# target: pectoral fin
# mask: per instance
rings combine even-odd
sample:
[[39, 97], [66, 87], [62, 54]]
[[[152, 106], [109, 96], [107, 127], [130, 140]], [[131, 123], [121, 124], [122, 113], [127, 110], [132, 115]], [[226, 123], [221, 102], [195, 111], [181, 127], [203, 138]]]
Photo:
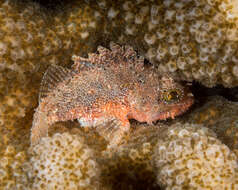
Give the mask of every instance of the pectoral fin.
[[117, 119], [113, 119], [105, 124], [106, 125], [100, 125], [96, 127], [97, 132], [103, 137], [108, 141], [108, 147], [106, 148], [115, 148], [122, 143], [126, 138], [129, 132], [130, 128], [130, 124], [128, 120], [124, 121], [123, 122]]

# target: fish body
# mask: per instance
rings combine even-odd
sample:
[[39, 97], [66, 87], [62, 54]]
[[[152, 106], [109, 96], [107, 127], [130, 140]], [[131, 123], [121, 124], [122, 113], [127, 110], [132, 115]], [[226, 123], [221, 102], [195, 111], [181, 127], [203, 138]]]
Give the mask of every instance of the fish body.
[[48, 128], [54, 123], [59, 121], [78, 120], [82, 126], [92, 126], [96, 127], [101, 126], [107, 128], [107, 123], [113, 121], [115, 133], [107, 132], [111, 130], [103, 129], [106, 139], [113, 144], [117, 144], [130, 127], [129, 119], [135, 119], [141, 122], [146, 122], [150, 124], [155, 121], [174, 117], [186, 111], [193, 104], [193, 97], [186, 87], [175, 81], [171, 77], [167, 75], [162, 76], [156, 72], [153, 67], [144, 65], [144, 58], [140, 56], [129, 46], [120, 46], [116, 44], [111, 44], [110, 50], [103, 47], [98, 47], [98, 53], [89, 54], [88, 58], [73, 56], [74, 63], [71, 69], [64, 68], [59, 66], [50, 66], [44, 75], [41, 86], [39, 101], [39, 105], [34, 115], [33, 124], [31, 134], [31, 143], [34, 144], [38, 143], [42, 136], [46, 136], [48, 132]]

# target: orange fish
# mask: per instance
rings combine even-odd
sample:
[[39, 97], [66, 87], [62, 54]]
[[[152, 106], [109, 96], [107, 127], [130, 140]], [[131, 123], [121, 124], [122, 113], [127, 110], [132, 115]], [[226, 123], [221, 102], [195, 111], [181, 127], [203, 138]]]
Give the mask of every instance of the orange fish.
[[[98, 47], [98, 53], [89, 54], [88, 58], [73, 56], [74, 65], [69, 69], [54, 65], [50, 66], [44, 75], [41, 86], [39, 100], [39, 105], [35, 112], [31, 134], [31, 143], [34, 144], [38, 143], [42, 136], [46, 136], [48, 132], [48, 128], [55, 122], [73, 120], [77, 119], [82, 126], [90, 126], [98, 128], [105, 132], [105, 138], [109, 141], [112, 146], [118, 144], [123, 136], [129, 131], [130, 127], [129, 119], [134, 119], [140, 122], [146, 122], [150, 124], [155, 121], [174, 117], [183, 113], [192, 105], [194, 100], [193, 96], [186, 87], [175, 81], [171, 77], [167, 75], [162, 76], [156, 72], [152, 66], [144, 65], [144, 58], [137, 55], [135, 51], [129, 46], [121, 46], [112, 43], [110, 50], [103, 47]], [[113, 127], [108, 127], [108, 122], [113, 122]]]

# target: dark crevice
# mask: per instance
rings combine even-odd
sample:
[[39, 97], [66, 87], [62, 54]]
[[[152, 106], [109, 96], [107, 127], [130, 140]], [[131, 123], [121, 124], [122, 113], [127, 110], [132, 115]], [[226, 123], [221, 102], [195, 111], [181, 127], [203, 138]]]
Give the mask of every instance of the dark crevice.
[[60, 10], [60, 8], [62, 8], [71, 3], [72, 3], [73, 0], [31, 0], [32, 2], [36, 2], [40, 4], [43, 8], [44, 7], [48, 9], [55, 10]]
[[226, 88], [220, 85], [216, 86], [217, 87], [209, 88], [204, 86], [197, 82], [193, 82], [191, 88], [190, 88], [195, 97], [195, 100], [200, 102], [201, 103], [205, 101], [209, 96], [217, 96], [215, 95], [221, 96], [225, 98], [230, 101], [238, 102], [238, 87], [230, 88]]

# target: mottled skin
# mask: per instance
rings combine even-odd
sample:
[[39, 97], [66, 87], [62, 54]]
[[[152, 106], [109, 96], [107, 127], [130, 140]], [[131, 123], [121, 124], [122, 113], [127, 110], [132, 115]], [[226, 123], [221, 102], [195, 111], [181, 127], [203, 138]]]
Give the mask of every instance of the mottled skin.
[[[111, 145], [115, 145], [119, 143], [122, 136], [128, 132], [130, 126], [129, 119], [135, 119], [141, 122], [146, 122], [151, 124], [154, 121], [163, 119], [172, 118], [186, 111], [193, 104], [193, 97], [187, 88], [176, 82], [170, 76], [161, 76], [154, 72], [153, 67], [149, 67], [144, 66], [144, 59], [137, 56], [135, 51], [129, 46], [122, 47], [112, 43], [111, 50], [101, 47], [98, 48], [98, 54], [89, 54], [89, 58], [84, 58], [73, 56], [74, 64], [71, 70], [57, 66], [50, 67], [45, 74], [42, 82], [39, 105], [35, 113], [34, 118], [31, 136], [31, 143], [36, 144], [42, 136], [46, 136], [49, 126], [56, 122], [78, 119], [82, 126], [95, 126], [102, 135], [109, 141]], [[109, 122], [113, 122], [110, 128]]]

